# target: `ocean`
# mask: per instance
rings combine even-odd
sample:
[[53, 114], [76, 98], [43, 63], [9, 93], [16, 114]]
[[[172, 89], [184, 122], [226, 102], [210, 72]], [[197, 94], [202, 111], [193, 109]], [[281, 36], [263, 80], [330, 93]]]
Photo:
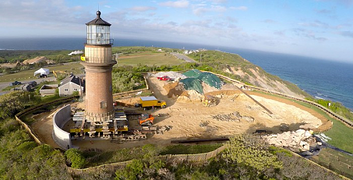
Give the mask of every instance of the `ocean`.
[[[353, 82], [353, 64], [307, 57], [284, 54], [266, 52], [251, 50], [213, 46], [182, 43], [162, 42], [146, 40], [128, 39], [115, 39], [114, 46], [146, 46], [163, 47], [185, 49], [190, 49], [188, 50], [203, 48], [211, 50], [218, 50], [226, 52], [238, 54], [253, 63], [261, 67], [266, 71], [283, 79], [292, 82], [308, 93], [317, 98], [326, 99], [341, 103], [345, 106], [353, 110], [353, 87], [351, 83]], [[27, 38], [25, 39], [0, 39], [0, 50], [8, 49], [15, 50], [79, 50], [84, 48], [85, 38]]]

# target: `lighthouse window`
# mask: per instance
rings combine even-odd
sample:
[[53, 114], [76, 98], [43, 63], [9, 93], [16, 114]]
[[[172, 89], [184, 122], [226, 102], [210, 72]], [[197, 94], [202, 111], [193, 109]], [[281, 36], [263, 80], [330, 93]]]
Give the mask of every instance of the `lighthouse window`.
[[103, 109], [107, 108], [107, 103], [105, 101], [101, 101], [100, 104], [101, 108]]

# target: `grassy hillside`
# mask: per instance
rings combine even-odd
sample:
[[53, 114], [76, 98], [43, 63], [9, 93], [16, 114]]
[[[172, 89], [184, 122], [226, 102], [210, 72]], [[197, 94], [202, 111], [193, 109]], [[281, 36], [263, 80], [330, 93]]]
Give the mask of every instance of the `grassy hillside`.
[[[252, 84], [249, 79], [251, 77], [255, 79], [259, 78], [254, 74], [255, 70], [260, 76], [267, 80], [266, 85], [274, 86], [273, 82], [279, 82], [284, 84], [293, 92], [297, 94], [303, 95], [306, 97], [311, 97], [310, 95], [300, 89], [299, 87], [292, 83], [283, 80], [277, 76], [270, 74], [265, 71], [260, 67], [255, 65], [236, 54], [232, 54], [219, 51], [214, 51], [209, 50], [205, 51], [201, 51], [196, 53], [191, 54], [188, 56], [204, 64], [210, 65], [210, 66], [214, 67], [217, 71], [224, 72], [225, 69], [231, 71], [231, 68], [239, 69], [246, 75], [242, 77], [238, 77], [238, 79], [246, 83]], [[258, 84], [253, 84], [258, 86]]]

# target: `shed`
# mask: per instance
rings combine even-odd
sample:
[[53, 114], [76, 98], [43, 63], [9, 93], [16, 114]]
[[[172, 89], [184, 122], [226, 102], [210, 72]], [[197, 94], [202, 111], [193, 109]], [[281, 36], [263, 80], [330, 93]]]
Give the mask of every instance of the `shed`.
[[34, 76], [37, 76], [35, 75], [40, 74], [40, 76], [47, 75], [45, 76], [49, 75], [50, 72], [49, 69], [44, 68], [40, 68], [40, 69], [34, 72]]

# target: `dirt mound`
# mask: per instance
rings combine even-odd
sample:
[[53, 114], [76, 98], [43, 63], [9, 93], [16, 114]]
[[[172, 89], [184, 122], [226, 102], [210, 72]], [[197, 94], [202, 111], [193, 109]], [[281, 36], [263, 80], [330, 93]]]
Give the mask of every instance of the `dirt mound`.
[[14, 68], [21, 65], [21, 63], [19, 62], [15, 62], [17, 63], [6, 63], [0, 64], [0, 67], [5, 68]]
[[175, 83], [169, 83], [164, 85], [163, 88], [166, 90], [168, 98], [172, 98], [179, 97], [185, 90], [183, 85], [178, 82], [173, 82]]
[[203, 97], [203, 96], [194, 90], [186, 90], [188, 91], [185, 91], [178, 97], [177, 101], [182, 102], [201, 102]]
[[23, 60], [23, 64], [34, 64], [42, 62], [46, 62], [49, 60], [47, 58], [43, 56], [38, 56], [40, 57], [36, 57], [32, 59], [28, 59], [24, 61]]

